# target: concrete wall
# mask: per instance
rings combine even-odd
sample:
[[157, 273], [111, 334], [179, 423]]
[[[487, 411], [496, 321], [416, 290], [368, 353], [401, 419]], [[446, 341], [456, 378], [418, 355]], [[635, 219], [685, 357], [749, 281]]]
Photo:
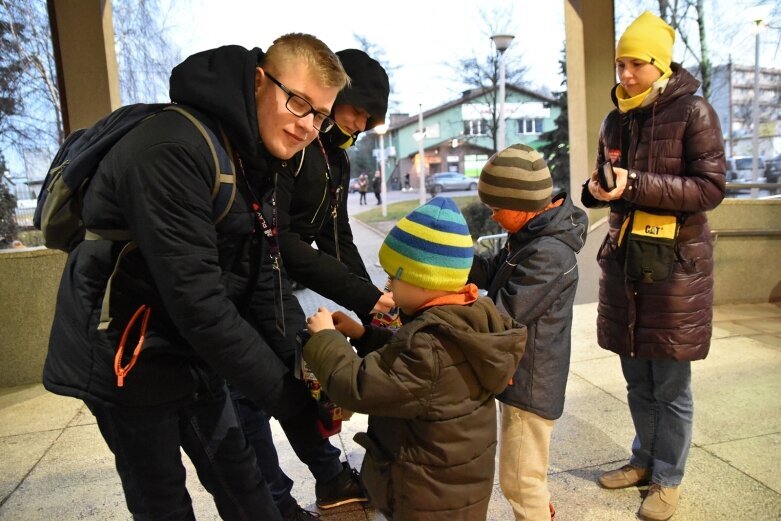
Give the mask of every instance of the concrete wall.
[[[716, 236], [714, 242], [714, 280], [715, 304], [744, 302], [781, 302], [781, 271], [779, 259], [781, 259], [781, 236], [733, 237], [725, 234]], [[763, 200], [727, 199], [708, 215], [711, 229], [717, 231], [767, 229], [781, 231], [781, 200]]]
[[[42, 366], [46, 352], [57, 289], [66, 257], [62, 252], [44, 249], [26, 249], [22, 250], [0, 250], [0, 292], [3, 304], [0, 310], [0, 387], [40, 382]], [[781, 270], [778, 263], [781, 258], [781, 236], [742, 237], [717, 235], [715, 242], [715, 304], [781, 301]], [[727, 199], [709, 215], [711, 228], [717, 231], [732, 230], [781, 229], [781, 200], [764, 201]], [[595, 260], [595, 250], [586, 248], [579, 258], [582, 279], [588, 278], [588, 273], [594, 274], [593, 284], [579, 292], [581, 301], [588, 302], [596, 300], [596, 284], [598, 271]], [[598, 246], [604, 236], [604, 225], [592, 232], [594, 245]]]
[[56, 294], [66, 257], [62, 252], [41, 248], [0, 250], [0, 294], [2, 298], [0, 309], [0, 387], [40, 382], [43, 363], [46, 353]]

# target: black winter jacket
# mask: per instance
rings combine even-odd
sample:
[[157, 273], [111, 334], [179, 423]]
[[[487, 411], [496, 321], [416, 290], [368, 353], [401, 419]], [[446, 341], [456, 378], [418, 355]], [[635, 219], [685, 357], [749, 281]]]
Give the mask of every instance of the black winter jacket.
[[[663, 92], [650, 106], [635, 109], [621, 115], [617, 109], [608, 114], [600, 130], [597, 165], [612, 155], [619, 155], [617, 165], [630, 170], [629, 178], [621, 199], [610, 203], [609, 230], [597, 257], [601, 268], [597, 329], [599, 346], [625, 356], [650, 359], [662, 358], [687, 361], [705, 358], [709, 351], [712, 326], [713, 274], [712, 241], [705, 211], [715, 208], [725, 195], [725, 166], [723, 140], [717, 115], [708, 102], [695, 94], [700, 83], [679, 65], [674, 63], [672, 76]], [[674, 213], [679, 216], [680, 230], [675, 243], [675, 259], [672, 275], [666, 280], [650, 284], [627, 281], [624, 274], [622, 249], [618, 247], [619, 232], [628, 212], [635, 208]], [[586, 207], [600, 207], [609, 204], [595, 199], [584, 184], [581, 200]]]
[[[280, 246], [286, 271], [289, 277], [310, 289], [361, 315], [369, 314], [382, 293], [372, 282], [353, 239], [347, 208], [347, 200], [350, 171], [349, 159], [345, 151], [330, 142], [328, 135], [322, 135], [323, 146], [316, 140], [305, 149], [303, 164], [296, 176], [296, 169], [286, 170], [278, 179], [277, 194]], [[300, 162], [300, 157], [295, 157], [292, 163]], [[317, 244], [317, 250], [310, 246], [313, 242]], [[331, 132], [339, 132], [335, 126]]]
[[[171, 72], [171, 100], [194, 107], [211, 118], [214, 131], [219, 121], [246, 170], [246, 180], [238, 175], [238, 194], [226, 218], [215, 227], [212, 217], [213, 164], [209, 148], [194, 126], [177, 113], [165, 113], [149, 118], [125, 136], [104, 159], [85, 196], [83, 214], [87, 228], [129, 230], [138, 247], [121, 261], [111, 292], [111, 325], [105, 332], [96, 330], [106, 283], [123, 244], [102, 240], [81, 242], [69, 255], [61, 281], [44, 374], [44, 386], [52, 392], [92, 400], [130, 406], [148, 406], [185, 401], [201, 390], [223, 385], [225, 377], [247, 396], [280, 418], [291, 417], [310, 403], [304, 386], [297, 385], [285, 367], [236, 306], [246, 297], [252, 257], [257, 261], [265, 246], [255, 233], [249, 189], [262, 194], [266, 177], [289, 168], [286, 162], [272, 159], [259, 142], [254, 93], [255, 68], [262, 51], [229, 46], [191, 56]], [[118, 387], [113, 365], [119, 339], [132, 313], [146, 303], [152, 310], [144, 347], [133, 370], [126, 376], [123, 387]], [[132, 334], [123, 363], [127, 362], [135, 344]]]
[[545, 211], [528, 222], [521, 230], [511, 235], [502, 251], [493, 258], [476, 256], [468, 280], [489, 291], [488, 295], [496, 302], [497, 307], [517, 321], [526, 325], [528, 334], [526, 349], [510, 385], [496, 398], [503, 402], [554, 421], [562, 415], [570, 360], [571, 342], [572, 309], [578, 281], [577, 253], [585, 243], [588, 225], [586, 214], [574, 205], [566, 194], [559, 194], [554, 200], [563, 200], [561, 205]]

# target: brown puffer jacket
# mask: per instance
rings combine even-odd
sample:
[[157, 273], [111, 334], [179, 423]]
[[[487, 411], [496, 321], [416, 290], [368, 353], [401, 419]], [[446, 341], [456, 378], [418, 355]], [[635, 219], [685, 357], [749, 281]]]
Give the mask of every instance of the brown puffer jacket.
[[[673, 64], [673, 74], [664, 91], [652, 105], [621, 114], [615, 109], [604, 120], [600, 133], [597, 165], [611, 157], [615, 165], [629, 169], [629, 179], [621, 199], [610, 203], [609, 230], [597, 257], [601, 268], [597, 329], [599, 346], [622, 355], [640, 358], [666, 358], [687, 361], [706, 358], [709, 349], [712, 326], [712, 242], [705, 212], [714, 208], [722, 201], [725, 193], [725, 163], [722, 135], [717, 115], [707, 101], [695, 94], [700, 83], [678, 64]], [[672, 275], [665, 281], [648, 284], [626, 281], [623, 266], [623, 252], [618, 247], [619, 230], [628, 212], [635, 208], [679, 214], [680, 231], [675, 244], [676, 260]], [[582, 197], [583, 204], [588, 207], [599, 207], [607, 204], [592, 197], [585, 182]]]
[[489, 298], [482, 298], [469, 305], [444, 305], [427, 308], [414, 316], [394, 335], [388, 330], [369, 328], [357, 344], [360, 352], [376, 348], [361, 359], [343, 336], [334, 330], [324, 330], [314, 334], [304, 347], [304, 358], [331, 398], [347, 409], [370, 415], [368, 432], [356, 434], [355, 440], [367, 450], [361, 469], [361, 477], [374, 507], [394, 521], [485, 521], [493, 486], [495, 453], [497, 439], [494, 395], [505, 388], [523, 353], [527, 335], [526, 328], [500, 312]]

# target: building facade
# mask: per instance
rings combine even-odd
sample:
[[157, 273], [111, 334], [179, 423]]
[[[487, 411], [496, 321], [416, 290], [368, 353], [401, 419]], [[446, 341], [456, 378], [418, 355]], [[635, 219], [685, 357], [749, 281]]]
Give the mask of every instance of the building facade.
[[[460, 172], [472, 177], [478, 178], [483, 165], [495, 151], [494, 133], [491, 123], [494, 118], [496, 103], [496, 87], [484, 87], [463, 92], [461, 97], [429, 110], [423, 112], [423, 143], [425, 174], [429, 175], [442, 172]], [[506, 88], [505, 117], [506, 144], [525, 143], [533, 147], [543, 144], [539, 139], [540, 133], [551, 130], [559, 111], [553, 98], [524, 88], [507, 84]], [[419, 114], [390, 114], [388, 130], [384, 138], [387, 179], [400, 180], [409, 172], [411, 187], [419, 187]]]
[[[748, 156], [753, 154], [753, 106], [755, 87], [754, 66], [729, 64], [713, 67], [711, 87], [711, 103], [718, 114], [725, 141], [726, 152], [728, 156]], [[759, 68], [759, 155], [769, 159], [781, 154], [781, 69], [769, 68]]]

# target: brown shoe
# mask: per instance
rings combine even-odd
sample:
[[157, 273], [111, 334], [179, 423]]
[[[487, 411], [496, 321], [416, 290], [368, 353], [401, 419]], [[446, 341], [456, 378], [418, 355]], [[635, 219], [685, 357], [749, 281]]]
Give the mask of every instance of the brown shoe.
[[653, 483], [649, 488], [648, 493], [643, 502], [639, 511], [639, 514], [642, 519], [650, 521], [665, 521], [671, 518], [676, 510], [680, 492], [680, 487], [666, 487]]
[[607, 489], [618, 489], [647, 484], [651, 476], [651, 469], [639, 468], [628, 464], [618, 469], [606, 472], [599, 476], [598, 480], [601, 486]]

